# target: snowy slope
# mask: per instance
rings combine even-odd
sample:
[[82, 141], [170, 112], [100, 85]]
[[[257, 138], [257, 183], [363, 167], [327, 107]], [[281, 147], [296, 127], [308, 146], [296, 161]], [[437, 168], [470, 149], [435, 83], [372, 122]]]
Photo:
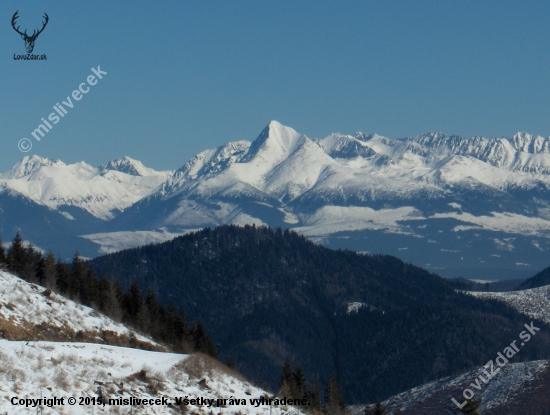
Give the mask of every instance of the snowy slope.
[[[74, 397], [135, 398], [167, 398], [172, 406], [155, 405], [147, 408], [135, 407], [132, 413], [147, 414], [173, 414], [180, 413], [175, 407], [174, 398], [187, 396], [214, 399], [220, 398], [246, 400], [246, 405], [227, 405], [227, 409], [253, 414], [269, 414], [269, 407], [251, 405], [249, 400], [264, 396], [266, 392], [253, 386], [218, 362], [203, 355], [185, 355], [163, 352], [164, 347], [134, 332], [123, 325], [61, 296], [47, 291], [42, 287], [27, 282], [4, 271], [0, 272], [0, 413], [19, 414], [35, 414], [37, 409], [11, 405], [10, 399], [65, 397], [65, 405], [51, 408], [44, 406], [44, 414], [129, 413], [130, 406], [72, 406], [67, 405], [67, 397]], [[117, 342], [125, 338], [135, 338], [144, 348], [160, 350], [150, 351], [104, 344], [106, 339]], [[300, 414], [298, 410], [285, 406], [271, 408], [274, 414]], [[187, 409], [200, 414], [208, 414], [211, 408], [191, 406]]]
[[122, 211], [150, 193], [171, 175], [171, 171], [158, 172], [143, 166], [141, 162], [127, 158], [111, 161], [106, 165], [96, 169], [84, 162], [67, 165], [60, 161], [36, 156], [27, 156], [9, 171], [0, 175], [0, 183], [28, 197], [37, 203], [45, 205], [64, 214], [70, 219], [71, 215], [66, 211], [66, 207], [77, 207], [83, 209], [98, 218], [106, 220], [111, 219], [117, 212]]
[[[50, 407], [44, 406], [44, 414], [176, 414], [181, 413], [174, 398], [182, 398], [227, 399], [226, 408], [210, 408], [206, 406], [188, 405], [187, 409], [196, 414], [210, 414], [212, 409], [220, 413], [270, 414], [270, 408], [265, 405], [256, 407], [250, 403], [250, 399], [256, 399], [266, 395], [265, 391], [253, 386], [229, 371], [222, 365], [204, 356], [155, 352], [119, 347], [85, 343], [41, 342], [28, 342], [0, 340], [0, 360], [2, 367], [0, 374], [0, 413], [19, 414], [35, 414], [38, 409], [11, 405], [11, 399], [15, 397], [19, 399], [65, 397], [64, 405]], [[79, 405], [80, 398], [97, 398], [101, 395], [105, 399], [151, 399], [166, 398], [169, 405], [136, 406], [120, 405]], [[273, 406], [271, 414], [302, 414], [297, 410], [288, 406]], [[67, 404], [70, 396], [77, 398], [75, 406]], [[239, 399], [239, 405], [229, 405], [230, 399]], [[247, 405], [241, 405], [243, 399]]]
[[[479, 375], [485, 376], [484, 372], [479, 368], [466, 372], [455, 378], [449, 377], [417, 387], [393, 397], [383, 402], [389, 414], [401, 409], [403, 415], [449, 415], [456, 414], [458, 408], [450, 399], [454, 398], [460, 405], [464, 400], [462, 394], [464, 389], [469, 388], [475, 390], [475, 396], [482, 399], [480, 414], [491, 413], [505, 414], [518, 413], [523, 413], [532, 415], [547, 414], [543, 401], [547, 398], [547, 389], [550, 385], [549, 380], [550, 361], [545, 360], [521, 363], [508, 363], [491, 379], [486, 384], [480, 381], [481, 387], [480, 391], [469, 385], [475, 382]], [[361, 415], [365, 405], [357, 405], [349, 412], [353, 415]]]
[[478, 298], [482, 298], [495, 299], [503, 302], [514, 308], [518, 311], [529, 316], [529, 317], [550, 323], [550, 286], [544, 286], [538, 288], [516, 291], [498, 293], [482, 292], [467, 292], [468, 294]]
[[[157, 197], [164, 201], [176, 197], [180, 200], [195, 199], [212, 201], [245, 198], [266, 202], [289, 213], [301, 214], [304, 219], [326, 206], [356, 206], [375, 205], [378, 200], [387, 200], [414, 207], [417, 197], [438, 199], [449, 196], [459, 188], [502, 193], [512, 189], [550, 189], [548, 139], [518, 133], [511, 139], [497, 139], [450, 137], [438, 133], [397, 140], [392, 140], [376, 135], [357, 134], [353, 136], [334, 134], [322, 140], [311, 139], [273, 120], [254, 142], [227, 143], [215, 150], [209, 150], [199, 154], [152, 194], [148, 201]], [[512, 229], [497, 216], [508, 213], [488, 211], [484, 217], [464, 211], [460, 216], [450, 208], [445, 212], [435, 212], [430, 218], [452, 218], [479, 228], [526, 234], [540, 233], [546, 235], [550, 229], [550, 217], [543, 215], [533, 218], [523, 212], [513, 212], [516, 222], [534, 221], [526, 231], [515, 225]], [[163, 225], [183, 223], [179, 218], [188, 214], [186, 211], [166, 216]], [[227, 213], [223, 210], [210, 218], [222, 222]]]
[[152, 340], [145, 337], [103, 315], [96, 313], [93, 309], [76, 303], [52, 292], [48, 293], [45, 288], [35, 284], [31, 284], [7, 272], [0, 270], [0, 326], [2, 337], [10, 339], [22, 339], [67, 340], [76, 338], [79, 332], [95, 342], [105, 342], [105, 332], [113, 333], [123, 338], [135, 337], [144, 344], [152, 348], [161, 349], [164, 348]]

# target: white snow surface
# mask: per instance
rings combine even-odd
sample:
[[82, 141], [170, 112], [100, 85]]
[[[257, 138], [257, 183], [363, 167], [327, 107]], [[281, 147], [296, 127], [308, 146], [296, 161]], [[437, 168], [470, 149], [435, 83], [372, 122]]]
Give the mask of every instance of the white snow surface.
[[[125, 157], [95, 168], [83, 162], [67, 165], [60, 161], [36, 156], [26, 157], [9, 171], [0, 175], [0, 189], [9, 189], [56, 210], [68, 220], [81, 220], [70, 208], [81, 208], [98, 218], [108, 220], [124, 215], [128, 208], [138, 203], [131, 220], [118, 230], [139, 232], [106, 236], [104, 228], [85, 237], [102, 245], [102, 253], [161, 239], [159, 234], [140, 234], [165, 227], [173, 233], [201, 227], [230, 223], [280, 226], [280, 222], [272, 222], [278, 209], [283, 222], [310, 237], [319, 239], [336, 232], [370, 230], [410, 235], [421, 235], [411, 230], [411, 221], [453, 219], [458, 222], [453, 231], [481, 230], [550, 238], [550, 204], [545, 200], [550, 191], [550, 139], [519, 132], [510, 138], [495, 138], [451, 136], [435, 132], [399, 139], [391, 139], [375, 134], [357, 133], [353, 135], [334, 133], [323, 139], [311, 138], [273, 120], [254, 141], [229, 142], [198, 154], [177, 171], [154, 171], [136, 160]], [[502, 202], [474, 213], [469, 196], [485, 198], [487, 194], [502, 196]], [[531, 192], [524, 208], [510, 202], [516, 193]], [[447, 198], [445, 203], [425, 213], [418, 201], [429, 202]], [[264, 203], [269, 214], [245, 209]], [[150, 212], [159, 212], [159, 216], [149, 220]]]
[[178, 236], [186, 234], [200, 229], [189, 229], [184, 232], [172, 233], [165, 230], [149, 231], [126, 231], [99, 233], [96, 234], [82, 235], [83, 238], [91, 240], [101, 246], [100, 252], [106, 254], [141, 246], [152, 244], [161, 243], [173, 239]]
[[472, 292], [464, 291], [468, 294], [478, 298], [485, 298], [498, 300], [504, 302], [518, 311], [532, 318], [540, 320], [550, 324], [550, 285], [536, 288], [517, 291], [493, 293], [489, 292]]
[[170, 171], [158, 172], [152, 169], [147, 168], [140, 162], [127, 157], [109, 162], [106, 166], [95, 168], [83, 162], [67, 165], [61, 161], [43, 158], [34, 155], [25, 157], [9, 171], [0, 175], [0, 183], [40, 204], [45, 205], [56, 210], [71, 206], [82, 208], [98, 218], [106, 220], [112, 219], [117, 211], [122, 211], [149, 194], [174, 173]]
[[[238, 378], [219, 368], [199, 364], [199, 370], [186, 370], [185, 366], [193, 356], [170, 353], [154, 352], [128, 348], [86, 343], [15, 341], [0, 340], [0, 360], [2, 367], [0, 374], [0, 413], [19, 414], [36, 414], [37, 408], [12, 405], [10, 400], [14, 397], [21, 399], [34, 398], [65, 398], [64, 405], [50, 407], [44, 406], [43, 414], [167, 414], [174, 415], [180, 413], [174, 404], [177, 397], [216, 399], [246, 399], [247, 405], [228, 406], [222, 409], [214, 408], [216, 413], [231, 414], [241, 411], [247, 414], [270, 414], [268, 405], [256, 407], [250, 404], [250, 400], [265, 396], [266, 392]], [[120, 398], [155, 399], [165, 397], [172, 406], [160, 405], [135, 406], [113, 405], [79, 405], [80, 398], [96, 398], [100, 395], [107, 400]], [[289, 406], [278, 407], [273, 406], [272, 414], [302, 414], [297, 410]], [[197, 414], [209, 414], [212, 409], [205, 406], [189, 405], [187, 409]], [[131, 375], [142, 371], [146, 372], [147, 380], [132, 379]], [[70, 397], [77, 398], [76, 405], [72, 406], [67, 403]]]
[[[231, 414], [240, 411], [247, 414], [270, 414], [268, 406], [253, 407], [249, 400], [268, 395], [265, 391], [254, 386], [217, 363], [213, 364], [199, 355], [186, 355], [163, 352], [155, 352], [95, 343], [36, 341], [13, 341], [1, 339], [0, 346], [0, 414], [36, 414], [36, 407], [13, 406], [10, 400], [15, 397], [22, 399], [48, 398], [52, 397], [65, 398], [65, 406], [43, 407], [43, 414], [174, 414], [181, 413], [173, 407], [159, 405], [147, 406], [102, 406], [78, 405], [79, 398], [102, 396], [106, 398], [157, 398], [166, 397], [172, 405], [176, 397], [215, 399], [222, 398], [246, 399], [247, 404], [216, 409], [216, 413]], [[44, 324], [62, 329], [80, 330], [89, 332], [109, 330], [123, 335], [133, 333], [143, 342], [159, 347], [155, 342], [142, 336], [104, 316], [54, 293], [44, 295], [45, 288], [29, 283], [4, 271], [0, 271], [0, 320], [11, 322], [15, 325], [40, 327]], [[296, 408], [285, 406], [273, 407], [272, 414], [302, 414]], [[188, 406], [189, 411], [199, 414], [210, 414], [211, 407]], [[66, 401], [71, 396], [77, 398], [77, 405], [71, 407]], [[143, 371], [147, 372], [145, 380], [130, 376]]]
[[159, 346], [156, 342], [143, 336], [105, 316], [96, 312], [92, 308], [83, 306], [52, 292], [48, 297], [43, 294], [46, 290], [43, 286], [29, 283], [7, 272], [0, 270], [0, 319], [9, 321], [17, 326], [37, 326], [46, 325], [56, 327], [60, 330], [91, 332], [111, 331], [121, 336], [134, 335], [140, 340], [155, 346]]

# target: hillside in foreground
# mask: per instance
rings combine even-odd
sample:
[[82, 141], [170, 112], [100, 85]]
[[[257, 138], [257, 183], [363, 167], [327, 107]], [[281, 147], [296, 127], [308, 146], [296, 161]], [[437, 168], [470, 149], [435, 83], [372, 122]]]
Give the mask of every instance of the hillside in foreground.
[[[204, 355], [185, 355], [157, 352], [87, 343], [0, 341], [0, 362], [2, 366], [0, 373], [0, 413], [19, 414], [36, 414], [36, 408], [14, 407], [9, 401], [14, 397], [21, 399], [43, 397], [65, 397], [64, 405], [51, 408], [42, 405], [47, 414], [113, 414], [180, 414], [183, 408], [175, 402], [175, 398], [188, 398], [227, 399], [226, 408], [236, 413], [257, 414], [270, 414], [269, 406], [254, 407], [249, 401], [266, 395], [265, 391], [254, 386], [234, 374], [218, 362]], [[97, 399], [101, 396], [107, 403], [111, 399], [165, 399], [164, 404], [154, 405], [78, 405], [81, 398]], [[187, 410], [196, 414], [210, 414], [213, 408], [206, 405], [186, 405]], [[288, 406], [280, 407], [273, 406], [272, 414], [302, 414], [297, 409]], [[229, 405], [229, 399], [245, 400], [247, 404]], [[67, 400], [71, 395], [77, 398], [76, 406], [69, 406]]]
[[[19, 414], [36, 414], [37, 407], [12, 406], [11, 399], [65, 397], [64, 405], [51, 407], [42, 405], [45, 414], [178, 414], [184, 409], [177, 405], [174, 398], [181, 397], [212, 399], [220, 398], [246, 400], [246, 405], [226, 406], [236, 413], [269, 414], [269, 407], [251, 405], [249, 401], [266, 395], [265, 391], [254, 386], [238, 374], [212, 358], [201, 354], [178, 354], [151, 350], [166, 350], [163, 346], [104, 316], [88, 307], [82, 306], [57, 294], [46, 291], [43, 287], [29, 283], [4, 271], [0, 271], [0, 401], [0, 413]], [[166, 398], [169, 405], [138, 406], [116, 405], [79, 405], [80, 398], [98, 399], [100, 395], [104, 399], [159, 399]], [[297, 409], [287, 406], [272, 407], [273, 414], [301, 414]], [[186, 410], [199, 414], [209, 414], [212, 408], [188, 404]], [[149, 350], [109, 345], [108, 343], [138, 346]], [[69, 406], [67, 399], [72, 396], [77, 398], [76, 406]]]
[[77, 303], [36, 284], [30, 283], [7, 272], [0, 270], [0, 330], [1, 338], [11, 340], [81, 341], [117, 345], [129, 345], [149, 350], [166, 350], [165, 347], [118, 322], [97, 312], [93, 309]]

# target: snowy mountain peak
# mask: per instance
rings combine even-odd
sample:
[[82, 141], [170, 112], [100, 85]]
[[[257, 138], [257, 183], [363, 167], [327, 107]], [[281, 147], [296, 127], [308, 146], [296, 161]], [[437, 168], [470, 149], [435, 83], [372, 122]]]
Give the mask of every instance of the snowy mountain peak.
[[544, 153], [550, 153], [549, 144], [550, 137], [546, 139], [540, 136], [536, 136], [523, 132], [517, 132], [510, 141], [516, 150], [531, 154]]
[[268, 125], [250, 146], [247, 154], [243, 157], [242, 162], [248, 162], [253, 159], [259, 157], [265, 162], [268, 162], [272, 166], [286, 158], [302, 143], [306, 137], [293, 129], [285, 126], [276, 121], [271, 121]]
[[25, 156], [20, 162], [15, 165], [7, 172], [0, 175], [0, 179], [20, 179], [24, 177], [28, 176], [37, 171], [44, 166], [66, 166], [63, 162], [44, 157], [40, 157], [36, 155], [30, 156]]
[[106, 165], [100, 167], [101, 170], [106, 171], [117, 171], [128, 174], [133, 176], [137, 176], [144, 177], [153, 175], [158, 173], [153, 169], [146, 167], [139, 161], [126, 156], [126, 157], [121, 158], [109, 161]]

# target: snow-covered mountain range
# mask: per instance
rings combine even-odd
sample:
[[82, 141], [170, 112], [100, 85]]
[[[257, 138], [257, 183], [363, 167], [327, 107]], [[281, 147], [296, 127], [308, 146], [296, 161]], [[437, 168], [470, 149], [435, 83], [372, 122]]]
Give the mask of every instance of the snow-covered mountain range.
[[46, 206], [62, 214], [69, 219], [75, 219], [66, 211], [72, 207], [79, 208], [102, 220], [109, 220], [150, 193], [159, 185], [172, 175], [172, 171], [158, 172], [145, 166], [140, 162], [127, 157], [111, 161], [107, 165], [94, 168], [84, 162], [67, 165], [61, 161], [33, 156], [25, 157], [9, 171], [0, 175], [0, 180], [5, 186], [18, 192], [35, 202]]
[[[8, 199], [19, 216], [23, 204], [29, 210], [49, 209], [32, 214], [35, 222], [37, 213], [49, 223], [61, 221], [65, 243], [75, 244], [88, 255], [164, 240], [192, 229], [228, 223], [279, 226], [294, 229], [331, 247], [342, 247], [362, 251], [394, 254], [419, 265], [450, 276], [505, 278], [530, 275], [547, 265], [546, 252], [550, 247], [550, 139], [521, 133], [509, 138], [464, 137], [433, 133], [400, 139], [390, 139], [374, 134], [332, 134], [323, 139], [310, 138], [273, 120], [253, 142], [246, 141], [230, 142], [200, 153], [178, 170], [157, 172], [132, 159], [115, 160], [97, 168], [81, 163], [70, 165], [36, 156], [26, 157], [8, 172], [0, 175], [0, 202], [3, 237], [10, 238], [14, 228], [26, 229], [24, 217], [8, 224], [4, 207]], [[24, 236], [47, 250], [45, 237]]]

